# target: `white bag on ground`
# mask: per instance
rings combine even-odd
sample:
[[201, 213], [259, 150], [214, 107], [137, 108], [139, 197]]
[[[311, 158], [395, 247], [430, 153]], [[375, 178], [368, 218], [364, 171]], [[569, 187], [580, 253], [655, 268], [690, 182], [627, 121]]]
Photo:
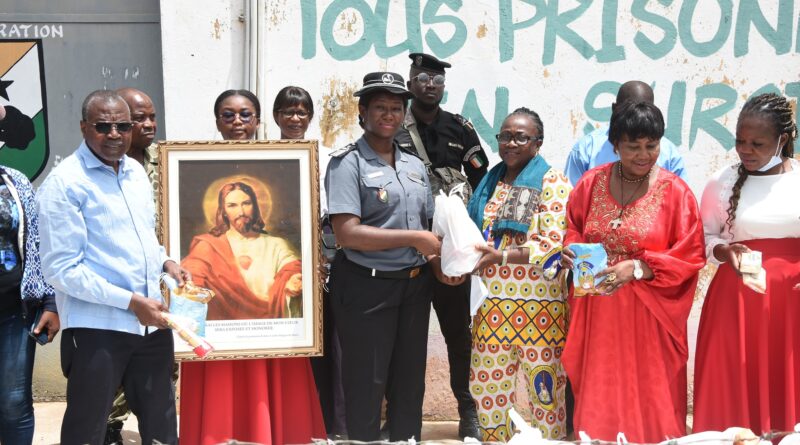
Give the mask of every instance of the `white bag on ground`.
[[442, 238], [441, 257], [442, 272], [447, 276], [456, 277], [472, 272], [483, 254], [475, 249], [475, 245], [485, 243], [480, 230], [472, 221], [461, 199], [456, 195], [446, 196], [442, 191], [435, 199], [435, 210], [433, 218], [433, 233]]

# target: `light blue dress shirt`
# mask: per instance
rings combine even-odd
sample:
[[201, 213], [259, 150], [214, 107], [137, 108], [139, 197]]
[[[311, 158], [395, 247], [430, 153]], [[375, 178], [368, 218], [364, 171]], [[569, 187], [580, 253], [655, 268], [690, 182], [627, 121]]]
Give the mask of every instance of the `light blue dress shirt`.
[[[574, 187], [585, 172], [595, 167], [619, 160], [618, 155], [614, 153], [613, 146], [608, 140], [609, 128], [606, 126], [587, 134], [574, 145], [568, 157], [564, 172]], [[686, 180], [683, 160], [676, 146], [663, 136], [660, 142], [660, 153], [657, 161], [658, 165]]]
[[142, 166], [125, 155], [120, 162], [118, 173], [95, 156], [84, 141], [76, 151], [52, 170], [36, 193], [41, 241], [40, 249], [44, 278], [56, 289], [56, 300], [62, 329], [75, 328], [105, 329], [143, 335], [145, 330], [129, 307], [133, 292], [162, 301], [158, 279], [167, 258], [155, 235], [155, 212], [150, 182]]

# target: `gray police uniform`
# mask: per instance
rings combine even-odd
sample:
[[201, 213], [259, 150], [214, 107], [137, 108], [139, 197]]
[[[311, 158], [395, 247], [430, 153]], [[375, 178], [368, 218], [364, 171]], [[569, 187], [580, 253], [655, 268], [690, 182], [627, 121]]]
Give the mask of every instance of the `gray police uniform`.
[[[348, 435], [351, 440], [377, 440], [380, 435], [380, 407], [385, 394], [388, 402], [388, 411], [392, 417], [389, 438], [393, 441], [420, 436], [432, 274], [426, 264], [426, 260], [412, 246], [377, 251], [339, 250], [332, 265], [329, 285], [333, 309], [342, 350], [342, 370]], [[332, 154], [325, 180], [329, 215], [348, 214], [359, 216], [361, 224], [388, 229], [411, 230], [426, 230], [433, 213], [433, 201], [424, 165], [420, 159], [395, 147], [395, 164], [394, 168], [377, 155], [363, 137], [356, 142]]]

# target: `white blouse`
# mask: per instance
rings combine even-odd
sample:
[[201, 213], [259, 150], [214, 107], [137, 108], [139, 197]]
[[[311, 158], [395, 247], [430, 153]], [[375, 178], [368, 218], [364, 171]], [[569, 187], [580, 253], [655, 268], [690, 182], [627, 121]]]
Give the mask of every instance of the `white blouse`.
[[701, 215], [704, 227], [707, 258], [714, 264], [721, 263], [713, 256], [713, 250], [716, 245], [733, 243], [745, 240], [772, 238], [800, 238], [800, 161], [791, 159], [792, 170], [778, 175], [748, 176], [742, 188], [734, 222], [730, 230], [726, 221], [728, 217], [729, 199], [732, 194], [732, 188], [738, 177], [738, 164], [726, 167], [715, 174], [705, 187], [701, 201]]

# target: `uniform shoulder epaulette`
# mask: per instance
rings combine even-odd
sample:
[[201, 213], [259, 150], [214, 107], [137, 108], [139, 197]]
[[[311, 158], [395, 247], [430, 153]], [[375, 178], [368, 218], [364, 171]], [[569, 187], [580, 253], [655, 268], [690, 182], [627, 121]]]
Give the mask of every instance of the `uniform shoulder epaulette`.
[[417, 152], [412, 143], [405, 143], [395, 140], [394, 142], [401, 151], [408, 154], [421, 159], [420, 155]]
[[461, 115], [459, 114], [453, 114], [454, 119], [464, 127], [468, 129], [468, 130], [475, 131], [474, 127], [470, 121]]
[[355, 143], [350, 143], [345, 146], [334, 151], [329, 154], [329, 156], [336, 158], [340, 158], [345, 156], [348, 153], [357, 148], [357, 144]]

